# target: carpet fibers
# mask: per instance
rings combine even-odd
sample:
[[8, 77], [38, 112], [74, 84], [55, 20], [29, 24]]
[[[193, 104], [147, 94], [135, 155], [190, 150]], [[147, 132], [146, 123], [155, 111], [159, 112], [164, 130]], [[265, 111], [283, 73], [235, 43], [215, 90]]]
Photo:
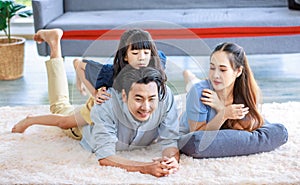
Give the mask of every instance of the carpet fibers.
[[[60, 129], [52, 127], [35, 126], [31, 127], [22, 134], [16, 134], [10, 132], [14, 124], [29, 114], [35, 115], [49, 113], [48, 106], [44, 105], [23, 107], [0, 107], [0, 183], [3, 184], [300, 184], [300, 118], [299, 114], [300, 102], [289, 102], [285, 103], [274, 103], [264, 104], [262, 109], [265, 117], [271, 122], [283, 123], [287, 127], [289, 134], [289, 139], [287, 143], [273, 151], [254, 155], [222, 158], [206, 159], [195, 159], [181, 154], [180, 167], [178, 172], [167, 177], [157, 178], [150, 175], [141, 174], [137, 172], [127, 172], [121, 169], [112, 167], [102, 167], [98, 165], [94, 155], [86, 151], [79, 145], [79, 141], [74, 140], [66, 136]], [[145, 161], [149, 161], [153, 158], [161, 155], [156, 144], [145, 149], [126, 152], [119, 152], [118, 154], [131, 159]]]

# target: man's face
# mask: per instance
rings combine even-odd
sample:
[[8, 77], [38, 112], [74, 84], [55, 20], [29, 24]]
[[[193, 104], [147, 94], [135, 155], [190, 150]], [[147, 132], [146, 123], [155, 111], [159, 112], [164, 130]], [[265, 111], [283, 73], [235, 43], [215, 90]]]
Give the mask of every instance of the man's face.
[[122, 92], [123, 101], [126, 103], [130, 112], [136, 120], [141, 121], [147, 121], [153, 112], [154, 112], [158, 105], [158, 99], [159, 101], [158, 92], [158, 88], [155, 82], [151, 82], [147, 84], [141, 84], [133, 83], [127, 97], [124, 90]]

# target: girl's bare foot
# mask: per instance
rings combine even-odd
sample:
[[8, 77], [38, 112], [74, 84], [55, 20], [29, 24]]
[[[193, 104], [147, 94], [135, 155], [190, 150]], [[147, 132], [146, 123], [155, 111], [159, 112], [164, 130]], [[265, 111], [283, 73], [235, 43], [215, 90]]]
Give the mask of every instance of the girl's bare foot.
[[14, 126], [12, 129], [12, 133], [22, 133], [30, 126], [32, 125], [30, 124], [29, 120], [31, 116], [29, 114], [27, 117], [20, 121], [15, 125]]
[[87, 92], [86, 88], [82, 82], [78, 80], [76, 80], [76, 86], [78, 90], [79, 90], [81, 95], [86, 96], [87, 96]]
[[73, 62], [73, 66], [76, 72], [76, 86], [79, 91], [80, 91], [81, 95], [82, 95], [86, 96], [87, 94], [87, 89], [81, 79], [79, 75], [79, 72], [78, 71], [82, 70], [80, 69], [81, 67], [80, 65], [83, 63], [81, 59], [74, 59]]

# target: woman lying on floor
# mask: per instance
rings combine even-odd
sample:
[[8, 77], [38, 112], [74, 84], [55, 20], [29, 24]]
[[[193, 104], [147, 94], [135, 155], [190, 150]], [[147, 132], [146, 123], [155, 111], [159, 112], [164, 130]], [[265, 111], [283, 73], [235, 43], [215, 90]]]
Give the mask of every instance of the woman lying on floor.
[[[188, 92], [186, 100], [186, 112], [182, 115], [180, 123], [182, 136], [180, 142], [182, 152], [193, 157], [218, 157], [243, 155], [273, 150], [287, 141], [287, 132], [283, 125], [279, 124], [266, 124], [258, 109], [260, 97], [260, 91], [253, 75], [243, 48], [233, 43], [220, 43], [213, 51], [210, 58], [210, 66], [208, 79], [200, 81], [189, 70], [184, 72], [185, 81], [188, 81], [194, 84]], [[187, 88], [191, 87], [188, 83]]]

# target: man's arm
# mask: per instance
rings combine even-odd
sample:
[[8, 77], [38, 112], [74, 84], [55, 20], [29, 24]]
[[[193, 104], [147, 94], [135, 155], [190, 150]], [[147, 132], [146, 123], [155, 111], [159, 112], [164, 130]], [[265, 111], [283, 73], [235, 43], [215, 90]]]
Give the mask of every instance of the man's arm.
[[142, 162], [129, 160], [125, 158], [118, 156], [114, 155], [101, 159], [99, 159], [99, 165], [104, 166], [110, 166], [122, 168], [130, 172], [139, 172], [145, 174], [149, 174], [158, 177], [166, 176], [166, 175], [170, 174], [170, 170], [167, 169], [169, 168], [167, 164], [164, 164], [158, 161], [148, 162]]
[[169, 174], [171, 174], [177, 172], [179, 168], [179, 164], [180, 154], [178, 148], [174, 147], [169, 147], [164, 150], [162, 154], [163, 157], [161, 163], [168, 166]]
[[87, 141], [92, 149], [95, 153], [99, 163], [99, 165], [104, 166], [110, 166], [122, 168], [128, 171], [133, 172], [140, 172], [146, 174], [150, 174], [154, 176], [159, 177], [164, 176], [169, 174], [168, 165], [163, 164], [158, 161], [146, 162], [140, 162], [127, 159], [116, 155], [116, 148], [115, 150], [117, 140], [116, 135], [116, 130], [115, 126], [111, 112], [112, 108], [108, 106], [111, 100], [108, 100], [107, 103], [100, 105], [95, 105], [92, 109], [91, 113], [91, 117], [94, 123], [90, 135], [86, 135], [85, 139], [92, 138]]
[[179, 167], [179, 160], [180, 156], [178, 148], [178, 144], [177, 142], [179, 138], [179, 124], [177, 111], [176, 107], [176, 103], [173, 95], [170, 89], [168, 87], [167, 89], [167, 94], [165, 99], [163, 100], [164, 106], [163, 115], [164, 113], [164, 119], [161, 123], [159, 127], [159, 136], [161, 139], [160, 143], [161, 143], [163, 149], [161, 163], [167, 165], [169, 170], [171, 174], [177, 171]]
[[179, 162], [180, 156], [180, 154], [178, 148], [174, 147], [168, 147], [170, 148], [165, 148], [167, 149], [163, 150], [162, 154], [163, 158], [165, 157], [170, 158], [174, 157], [176, 160], [177, 161]]

